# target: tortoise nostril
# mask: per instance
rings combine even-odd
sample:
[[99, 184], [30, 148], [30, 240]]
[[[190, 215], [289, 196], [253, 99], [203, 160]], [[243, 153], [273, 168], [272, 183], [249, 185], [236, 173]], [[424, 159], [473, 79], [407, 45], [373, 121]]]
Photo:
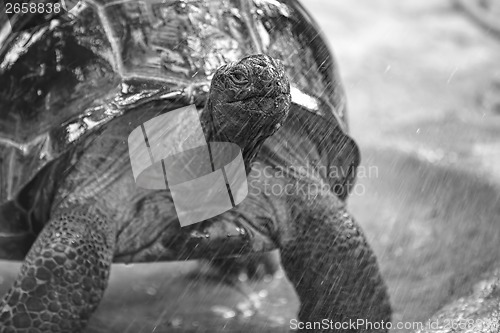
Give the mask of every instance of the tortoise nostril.
[[275, 108], [279, 108], [284, 106], [285, 101], [285, 97], [284, 96], [280, 96], [276, 98], [275, 103]]

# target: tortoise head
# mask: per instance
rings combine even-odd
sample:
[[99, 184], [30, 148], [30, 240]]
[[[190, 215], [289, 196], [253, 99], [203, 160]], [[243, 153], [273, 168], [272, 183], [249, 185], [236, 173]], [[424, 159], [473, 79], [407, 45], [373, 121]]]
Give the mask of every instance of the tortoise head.
[[290, 85], [283, 66], [280, 62], [266, 55], [251, 55], [239, 61], [222, 66], [216, 72], [212, 80], [208, 102], [202, 118], [208, 119], [206, 123], [209, 141], [228, 141], [238, 144], [243, 151], [243, 156], [248, 171], [248, 164], [257, 153], [264, 140], [276, 132], [283, 124], [287, 118], [291, 102]]

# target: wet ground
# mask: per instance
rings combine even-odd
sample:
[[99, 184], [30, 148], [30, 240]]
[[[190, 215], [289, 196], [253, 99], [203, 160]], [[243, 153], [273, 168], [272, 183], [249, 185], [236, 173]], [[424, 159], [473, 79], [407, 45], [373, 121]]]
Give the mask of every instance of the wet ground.
[[[449, 301], [465, 295], [484, 272], [499, 266], [500, 254], [497, 249], [500, 235], [500, 78], [500, 40], [477, 26], [458, 10], [452, 1], [391, 1], [387, 0], [346, 2], [338, 1], [310, 1], [310, 7], [319, 9], [315, 15], [325, 29], [337, 55], [349, 98], [352, 135], [357, 139], [363, 151], [365, 173], [360, 175], [358, 191], [366, 190], [351, 198], [351, 209], [365, 229], [377, 254], [389, 287], [394, 309], [394, 321], [423, 321]], [[335, 13], [335, 19], [328, 18], [327, 13]]]
[[[497, 97], [500, 90], [500, 43], [458, 11], [452, 1], [390, 0], [307, 0], [305, 4], [318, 20], [337, 55], [349, 99], [352, 136], [357, 140], [363, 151], [363, 163], [355, 193], [350, 201], [351, 210], [360, 222], [377, 254], [394, 305], [394, 321], [424, 321], [448, 301], [466, 294], [482, 273], [500, 265], [500, 254], [497, 249], [500, 242], [500, 102]], [[221, 284], [208, 275], [204, 265], [191, 262], [148, 265], [114, 265], [109, 288], [87, 332], [162, 332], [169, 328], [169, 332], [285, 332], [289, 319], [296, 316], [297, 298], [284, 277], [269, 282], [247, 283], [250, 298], [236, 288]], [[0, 292], [4, 292], [14, 277], [20, 264], [1, 263]]]

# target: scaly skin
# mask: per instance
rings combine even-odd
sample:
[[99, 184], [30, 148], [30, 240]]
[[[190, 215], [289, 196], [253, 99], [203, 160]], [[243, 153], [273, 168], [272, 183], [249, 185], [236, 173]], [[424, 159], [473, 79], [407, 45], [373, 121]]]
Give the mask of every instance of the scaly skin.
[[[325, 178], [313, 173], [315, 169], [309, 164], [306, 177], [299, 173], [290, 173], [280, 177], [266, 177], [259, 185], [263, 187], [272, 188], [277, 186], [288, 190], [281, 196], [272, 195], [267, 198], [277, 218], [272, 217], [277, 239], [281, 253], [281, 261], [288, 277], [295, 287], [301, 302], [298, 321], [307, 322], [320, 322], [325, 319], [335, 322], [344, 323], [355, 322], [359, 319], [378, 323], [391, 321], [391, 309], [386, 287], [380, 274], [376, 258], [359, 226], [347, 211], [344, 199], [353, 184], [355, 173], [346, 172], [359, 164], [359, 155], [356, 145], [348, 136], [327, 136], [333, 141], [325, 142], [326, 132], [314, 137], [319, 129], [307, 123], [304, 114], [295, 112], [293, 105], [290, 114], [296, 116], [289, 119], [283, 129], [270, 139], [263, 149], [265, 153], [262, 164], [276, 168], [283, 165], [308, 165], [308, 161], [320, 161], [316, 170], [345, 170], [344, 178], [329, 177]], [[385, 332], [386, 330], [372, 330], [359, 327], [357, 329], [342, 329], [338, 332]], [[334, 158], [321, 161], [321, 157], [330, 151], [334, 152]], [[316, 329], [311, 332], [336, 332], [328, 329]], [[322, 189], [338, 188], [337, 194]]]
[[[265, 251], [280, 248], [286, 273], [296, 288], [302, 303], [300, 320], [363, 318], [375, 321], [386, 320], [391, 316], [387, 295], [372, 251], [345, 211], [344, 193], [335, 196], [333, 192], [319, 193], [314, 199], [296, 190], [293, 195], [272, 196], [262, 191], [267, 182], [283, 186], [292, 185], [330, 183], [347, 189], [354, 176], [351, 172], [341, 179], [324, 179], [312, 175], [304, 176], [266, 177], [263, 171], [267, 166], [306, 164], [313, 160], [326, 165], [335, 164], [351, 168], [359, 162], [356, 146], [348, 137], [331, 142], [323, 142], [326, 136], [315, 128], [308, 128], [297, 113], [286, 121], [290, 103], [288, 82], [279, 63], [266, 56], [254, 56], [222, 68], [215, 74], [209, 99], [201, 117], [209, 140], [234, 142], [242, 148], [251, 189], [247, 198], [234, 209], [201, 223], [181, 228], [177, 220], [170, 192], [144, 190], [135, 186], [128, 157], [126, 139], [132, 129], [162, 112], [182, 106], [151, 103], [110, 123], [101, 135], [86, 142], [82, 150], [73, 152], [78, 161], [72, 169], [63, 174], [54, 199], [49, 220], [30, 251], [14, 285], [0, 305], [1, 332], [79, 332], [98, 304], [106, 286], [111, 261], [143, 261], [221, 258], [228, 255]], [[320, 141], [308, 139], [319, 132]], [[264, 143], [265, 138], [276, 134]]]
[[[338, 210], [326, 210], [317, 216], [301, 213], [295, 220], [302, 232], [298, 233], [295, 239], [282, 245], [282, 264], [297, 292], [301, 301], [299, 320], [306, 322], [320, 322], [324, 319], [339, 323], [357, 322], [359, 319], [374, 323], [389, 323], [391, 310], [382, 278], [379, 273], [376, 260], [357, 224], [343, 208]], [[346, 325], [342, 332], [382, 332], [386, 330], [372, 330], [367, 326], [361, 326], [354, 329]], [[322, 330], [315, 329], [310, 332], [331, 332], [327, 329]]]
[[113, 254], [115, 239], [114, 225], [108, 222], [104, 216], [94, 208], [81, 207], [67, 212], [62, 212], [46, 226], [32, 247], [13, 286], [4, 298], [0, 306], [1, 331], [6, 333], [11, 332], [77, 332], [84, 328], [88, 319], [98, 305], [106, 287]]
[[246, 163], [247, 175], [250, 170], [251, 164], [263, 143], [265, 139], [274, 134], [283, 124], [288, 115], [291, 100], [289, 83], [283, 65], [279, 62], [267, 56], [261, 55], [244, 58], [239, 62], [226, 65], [218, 69], [220, 74], [211, 81], [210, 96], [207, 105], [211, 112], [202, 112], [201, 119], [208, 142], [230, 142], [238, 144], [243, 150], [242, 155]]

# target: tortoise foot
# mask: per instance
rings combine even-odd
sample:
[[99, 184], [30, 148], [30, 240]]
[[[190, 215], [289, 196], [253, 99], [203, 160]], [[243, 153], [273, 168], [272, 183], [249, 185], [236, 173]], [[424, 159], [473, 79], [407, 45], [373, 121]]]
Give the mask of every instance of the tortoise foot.
[[80, 332], [98, 305], [106, 287], [111, 264], [114, 242], [114, 235], [105, 219], [95, 211], [87, 210], [76, 210], [60, 214], [48, 224], [32, 247], [28, 254], [17, 279], [0, 304], [0, 332], [24, 333], [29, 332]]

